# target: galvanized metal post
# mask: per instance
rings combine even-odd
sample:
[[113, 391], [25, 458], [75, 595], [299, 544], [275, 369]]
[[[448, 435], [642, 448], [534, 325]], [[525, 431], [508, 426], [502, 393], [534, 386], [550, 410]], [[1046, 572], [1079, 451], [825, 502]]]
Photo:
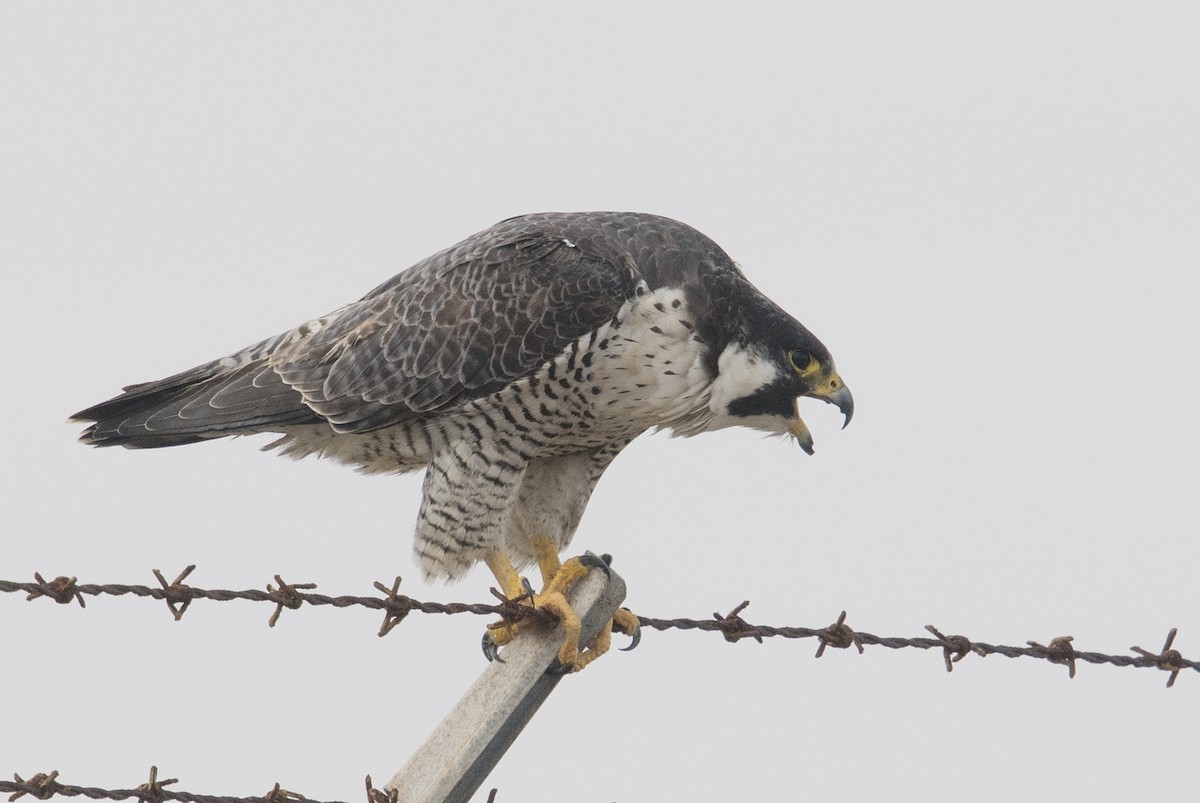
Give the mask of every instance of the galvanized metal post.
[[[491, 663], [466, 694], [404, 766], [384, 787], [396, 791], [399, 803], [467, 803], [563, 676], [545, 673], [555, 659], [562, 640], [561, 627], [535, 626], [521, 632], [503, 651], [504, 662]], [[617, 574], [593, 570], [576, 584], [568, 598], [582, 622], [582, 644], [590, 641], [613, 616], [626, 595], [625, 583]]]

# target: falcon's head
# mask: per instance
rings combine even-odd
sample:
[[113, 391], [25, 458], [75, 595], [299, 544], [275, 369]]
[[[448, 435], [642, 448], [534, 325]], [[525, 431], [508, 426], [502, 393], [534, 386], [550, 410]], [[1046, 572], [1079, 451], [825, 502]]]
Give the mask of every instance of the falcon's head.
[[803, 397], [816, 398], [837, 406], [844, 416], [844, 426], [850, 422], [854, 411], [853, 397], [838, 373], [828, 349], [801, 324], [750, 286], [750, 293], [737, 304], [739, 314], [730, 315], [726, 320], [738, 324], [727, 330], [727, 341], [715, 354], [715, 369], [710, 406], [715, 416], [708, 429], [739, 425], [782, 435], [791, 435], [807, 453], [813, 454], [813, 438], [799, 413], [799, 400]]

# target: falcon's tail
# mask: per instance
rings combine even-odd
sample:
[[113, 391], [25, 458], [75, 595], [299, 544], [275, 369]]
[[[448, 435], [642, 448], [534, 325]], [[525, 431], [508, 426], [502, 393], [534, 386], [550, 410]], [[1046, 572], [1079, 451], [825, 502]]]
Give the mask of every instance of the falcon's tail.
[[290, 425], [320, 422], [320, 418], [303, 403], [300, 393], [284, 383], [266, 361], [260, 359], [239, 364], [241, 360], [225, 358], [158, 381], [128, 386], [123, 394], [74, 414], [71, 420], [93, 422], [80, 436], [81, 443], [99, 446], [123, 446], [127, 448], [153, 448], [186, 444], [231, 435], [268, 431], [280, 432]]

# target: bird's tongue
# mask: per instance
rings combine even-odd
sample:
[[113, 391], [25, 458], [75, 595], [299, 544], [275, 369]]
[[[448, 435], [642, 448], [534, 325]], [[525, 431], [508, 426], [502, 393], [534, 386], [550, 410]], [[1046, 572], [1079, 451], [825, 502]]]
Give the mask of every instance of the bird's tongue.
[[814, 440], [808, 428], [802, 419], [799, 412], [799, 399], [795, 399], [795, 418], [791, 430], [791, 432], [803, 450], [811, 456], [814, 452]]

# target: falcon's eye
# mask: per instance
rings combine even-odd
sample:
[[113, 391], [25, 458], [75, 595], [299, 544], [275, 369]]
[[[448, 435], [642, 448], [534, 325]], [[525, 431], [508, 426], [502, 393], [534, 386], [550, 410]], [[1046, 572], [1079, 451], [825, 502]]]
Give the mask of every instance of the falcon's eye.
[[819, 370], [819, 362], [807, 352], [802, 350], [793, 350], [788, 352], [788, 358], [794, 370], [801, 376], [809, 376], [815, 373]]

